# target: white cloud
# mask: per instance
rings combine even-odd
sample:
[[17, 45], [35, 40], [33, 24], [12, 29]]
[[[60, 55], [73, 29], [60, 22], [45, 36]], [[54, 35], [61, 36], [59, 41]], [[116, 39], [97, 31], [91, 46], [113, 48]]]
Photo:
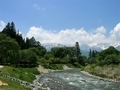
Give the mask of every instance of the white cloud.
[[56, 33], [46, 30], [41, 27], [37, 27], [33, 26], [33, 28], [32, 26], [27, 34], [27, 37], [31, 37], [33, 36], [42, 43], [59, 43], [69, 45], [74, 45], [76, 40], [80, 43], [78, 44], [82, 44], [85, 43], [91, 45], [96, 45], [98, 43], [108, 42], [110, 40], [106, 40], [108, 39], [104, 34], [106, 31], [106, 29], [102, 26], [96, 29], [95, 32], [97, 33], [91, 33], [87, 32], [84, 28], [78, 29], [73, 29], [75, 28], [71, 29], [61, 30], [60, 32]]
[[2, 31], [6, 24], [4, 24], [6, 23], [0, 20], [0, 31]]
[[40, 7], [38, 4], [34, 4], [34, 8], [38, 10], [43, 10], [44, 12], [45, 8], [44, 7]]
[[120, 24], [119, 22], [116, 26], [117, 27], [113, 27], [115, 28], [110, 32], [110, 37], [111, 39], [119, 42], [120, 44]]
[[36, 4], [34, 4], [34, 8], [38, 9], [39, 11], [40, 9], [40, 7]]
[[95, 32], [98, 33], [105, 34], [106, 32], [106, 28], [102, 26], [98, 28], [97, 28]]

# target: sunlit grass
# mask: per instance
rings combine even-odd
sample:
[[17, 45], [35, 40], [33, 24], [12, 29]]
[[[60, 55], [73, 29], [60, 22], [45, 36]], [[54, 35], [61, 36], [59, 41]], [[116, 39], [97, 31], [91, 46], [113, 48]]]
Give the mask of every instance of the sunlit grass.
[[96, 75], [107, 78], [113, 79], [120, 80], [120, 65], [112, 65], [98, 66], [93, 65], [89, 65], [85, 67], [84, 70], [92, 74]]
[[1, 70], [1, 74], [6, 75], [8, 75], [22, 80], [27, 81], [32, 83], [35, 78], [36, 78], [34, 74], [39, 74], [38, 70], [35, 68], [17, 68], [8, 66], [4, 66]]
[[9, 85], [4, 85], [0, 86], [0, 90], [32, 90], [29, 88], [27, 88], [19, 84], [18, 82], [9, 80], [4, 78], [1, 78], [0, 76], [0, 81], [1, 81], [8, 84]]

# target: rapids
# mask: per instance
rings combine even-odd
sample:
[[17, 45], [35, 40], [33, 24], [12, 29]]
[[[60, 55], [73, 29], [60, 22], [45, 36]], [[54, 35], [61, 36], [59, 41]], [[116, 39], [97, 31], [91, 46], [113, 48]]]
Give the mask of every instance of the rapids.
[[45, 88], [49, 87], [50, 89], [51, 90], [120, 90], [120, 83], [114, 82], [106, 81], [91, 77], [80, 72], [80, 70], [67, 70], [63, 71], [53, 72], [41, 75], [40, 80], [39, 78], [39, 82], [43, 84], [42, 87], [46, 87]]

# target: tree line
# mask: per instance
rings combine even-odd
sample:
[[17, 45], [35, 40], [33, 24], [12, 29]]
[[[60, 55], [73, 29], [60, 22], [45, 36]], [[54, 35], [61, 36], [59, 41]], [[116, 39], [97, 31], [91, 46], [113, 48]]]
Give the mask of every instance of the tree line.
[[88, 58], [82, 55], [81, 52], [80, 47], [78, 42], [75, 42], [75, 45], [70, 47], [64, 46], [66, 47], [54, 47], [49, 51], [47, 51], [45, 47], [43, 47], [39, 41], [36, 41], [34, 37], [28, 38], [29, 37], [24, 38], [23, 39], [22, 34], [19, 33], [19, 30], [16, 30], [14, 22], [9, 22], [6, 26], [0, 33], [0, 64], [9, 65], [20, 66], [24, 67], [33, 66], [40, 64], [46, 67], [47, 68], [59, 68], [58, 64], [70, 64], [76, 67], [79, 67], [84, 66], [88, 64], [104, 65], [108, 64], [120, 64], [120, 51], [117, 50], [113, 47], [112, 46], [107, 49], [100, 52], [98, 52], [95, 50], [90, 50], [89, 52], [89, 56]]
[[26, 65], [31, 66], [31, 65], [35, 66], [37, 63], [37, 56], [41, 56], [45, 54], [46, 53], [46, 49], [42, 46], [41, 45], [39, 41], [36, 41], [34, 37], [28, 38], [24, 38], [23, 39], [22, 34], [19, 33], [19, 29], [17, 32], [16, 30], [14, 22], [9, 23], [11, 22], [9, 22], [6, 26], [0, 33], [0, 64], [15, 65]]

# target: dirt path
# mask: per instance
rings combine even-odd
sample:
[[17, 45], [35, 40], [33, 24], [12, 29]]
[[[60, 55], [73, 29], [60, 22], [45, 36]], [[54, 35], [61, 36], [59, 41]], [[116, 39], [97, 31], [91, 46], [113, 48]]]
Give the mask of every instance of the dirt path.
[[69, 66], [63, 65], [63, 70], [66, 70], [73, 69], [68, 67]]
[[37, 68], [40, 73], [49, 73], [49, 70], [44, 68], [43, 66], [39, 65], [38, 68]]

